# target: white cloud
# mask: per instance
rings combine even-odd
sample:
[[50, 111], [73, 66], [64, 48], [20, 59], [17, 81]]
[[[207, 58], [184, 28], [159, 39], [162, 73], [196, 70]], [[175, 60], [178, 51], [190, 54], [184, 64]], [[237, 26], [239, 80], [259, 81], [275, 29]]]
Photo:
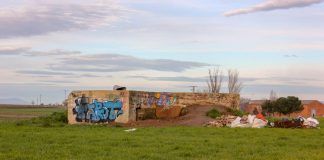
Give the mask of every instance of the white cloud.
[[125, 13], [129, 12], [131, 11], [123, 7], [114, 1], [109, 0], [104, 3], [87, 3], [89, 4], [81, 3], [42, 3], [33, 5], [27, 4], [19, 6], [11, 7], [6, 6], [0, 7], [0, 38], [7, 38], [27, 36], [41, 35], [53, 32], [86, 29], [95, 29], [101, 26], [108, 26], [117, 21], [123, 18]]
[[264, 2], [247, 8], [243, 8], [237, 9], [230, 11], [224, 13], [225, 16], [233, 16], [243, 14], [254, 13], [252, 12], [267, 11], [281, 9], [287, 9], [300, 7], [304, 7], [319, 3], [323, 2], [323, 0], [267, 0]]

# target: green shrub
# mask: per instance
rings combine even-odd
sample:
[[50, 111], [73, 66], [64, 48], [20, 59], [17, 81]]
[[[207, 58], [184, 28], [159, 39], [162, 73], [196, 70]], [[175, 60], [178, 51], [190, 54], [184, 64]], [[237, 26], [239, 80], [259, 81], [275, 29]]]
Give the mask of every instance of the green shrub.
[[67, 112], [55, 112], [47, 116], [38, 117], [30, 119], [30, 120], [19, 121], [15, 124], [18, 126], [27, 125], [33, 125], [45, 127], [60, 126], [64, 126], [68, 121], [67, 116]]
[[215, 119], [216, 118], [221, 116], [221, 113], [216, 109], [212, 109], [206, 113], [207, 116]]
[[227, 112], [232, 115], [241, 117], [245, 115], [247, 114], [243, 112], [243, 111], [235, 109], [229, 108], [227, 108]]
[[272, 117], [267, 117], [268, 122], [274, 122], [280, 120], [280, 118]]

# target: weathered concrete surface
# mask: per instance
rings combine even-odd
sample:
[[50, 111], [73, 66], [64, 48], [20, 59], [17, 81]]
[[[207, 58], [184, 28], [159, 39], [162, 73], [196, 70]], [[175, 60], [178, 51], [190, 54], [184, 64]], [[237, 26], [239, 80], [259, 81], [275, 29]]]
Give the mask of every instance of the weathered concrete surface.
[[162, 107], [157, 107], [156, 110], [156, 117], [160, 119], [164, 119], [173, 118], [179, 117], [183, 108], [183, 106], [179, 106], [175, 105], [176, 106], [173, 106], [167, 109]]
[[72, 110], [76, 105], [75, 100], [83, 95], [88, 98], [88, 103], [90, 103], [94, 100], [103, 101], [114, 101], [119, 100], [122, 102], [122, 106], [123, 114], [122, 114], [115, 119], [115, 122], [123, 123], [127, 123], [129, 120], [129, 101], [128, 103], [129, 97], [129, 92], [127, 91], [118, 91], [100, 90], [92, 90], [88, 91], [74, 91], [69, 95], [68, 100], [68, 118], [69, 124], [73, 124], [78, 123], [76, 120], [76, 115], [74, 115]]
[[[72, 124], [88, 121], [79, 119], [90, 119], [91, 122], [106, 122], [105, 118], [109, 121], [113, 121], [121, 123], [126, 123], [138, 120], [139, 113], [142, 114], [141, 109], [150, 108], [155, 108], [156, 118], [166, 118], [175, 117], [180, 114], [182, 108], [189, 106], [207, 106], [220, 105], [232, 108], [238, 108], [239, 104], [240, 96], [236, 94], [219, 94], [197, 93], [183, 93], [161, 92], [130, 91], [129, 91], [117, 91], [99, 90], [95, 91], [75, 91], [70, 94], [68, 98], [68, 115], [69, 123]], [[82, 97], [87, 97], [87, 105], [83, 105], [81, 102]], [[90, 108], [93, 107], [93, 110], [90, 109], [91, 112], [82, 110], [82, 107]], [[113, 109], [113, 113], [109, 113], [110, 116], [104, 113]], [[84, 115], [83, 112], [87, 112]]]

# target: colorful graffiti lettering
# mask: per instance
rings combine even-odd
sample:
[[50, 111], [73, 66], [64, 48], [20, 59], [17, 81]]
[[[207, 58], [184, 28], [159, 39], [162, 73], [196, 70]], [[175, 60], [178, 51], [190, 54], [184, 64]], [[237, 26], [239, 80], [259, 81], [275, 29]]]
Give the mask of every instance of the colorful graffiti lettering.
[[122, 108], [123, 104], [122, 101], [118, 100], [112, 101], [108, 101], [98, 102], [97, 100], [93, 100], [92, 104], [88, 104], [86, 98], [82, 97], [75, 100], [76, 105], [73, 109], [73, 114], [76, 114], [76, 121], [81, 122], [83, 121], [88, 122], [94, 122], [92, 123], [101, 122], [114, 121], [119, 115], [123, 114], [123, 112]]
[[177, 97], [173, 96], [168, 93], [143, 93], [132, 97], [132, 100], [131, 100], [133, 104], [136, 108], [147, 107], [154, 107], [152, 108], [159, 107], [169, 107], [173, 105], [177, 102]]

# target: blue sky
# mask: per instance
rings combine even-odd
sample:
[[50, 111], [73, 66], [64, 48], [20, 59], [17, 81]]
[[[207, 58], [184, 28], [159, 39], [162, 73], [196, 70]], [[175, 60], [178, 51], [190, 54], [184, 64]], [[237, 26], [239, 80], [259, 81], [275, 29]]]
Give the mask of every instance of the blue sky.
[[[206, 77], [209, 69], [219, 65], [225, 74], [227, 69], [238, 69], [244, 85], [242, 92], [242, 97], [256, 99], [267, 98], [272, 89], [280, 96], [296, 95], [303, 99], [315, 99], [324, 100], [324, 72], [323, 68], [324, 52], [324, 4], [322, 0], [247, 0], [239, 1], [217, 0], [166, 0], [162, 1], [152, 0], [135, 0], [66, 1], [60, 0], [55, 1], [35, 0], [5, 0], [0, 2], [0, 58], [2, 62], [0, 66], [1, 77], [0, 82], [0, 99], [17, 98], [30, 102], [42, 93], [44, 103], [52, 103], [61, 102], [64, 98], [64, 90], [93, 89], [111, 89], [114, 84], [127, 86], [129, 89], [157, 91], [190, 91], [188, 86], [197, 85], [201, 91], [206, 89]], [[226, 81], [221, 91], [226, 92]]]

